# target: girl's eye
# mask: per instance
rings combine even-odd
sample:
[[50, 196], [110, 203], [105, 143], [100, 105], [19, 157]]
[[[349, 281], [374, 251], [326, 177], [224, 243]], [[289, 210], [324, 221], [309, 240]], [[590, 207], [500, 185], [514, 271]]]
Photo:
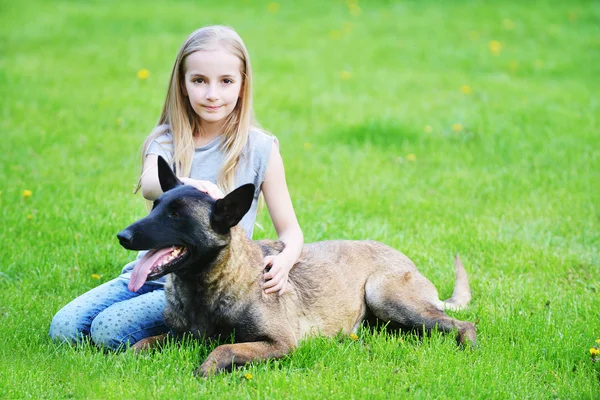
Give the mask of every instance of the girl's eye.
[[197, 78], [193, 80], [193, 83], [203, 83], [206, 81], [202, 78]]
[[223, 83], [228, 84], [232, 84], [233, 82], [233, 80], [229, 79], [225, 79], [224, 78]]
[[180, 218], [180, 214], [176, 212], [172, 212], [171, 214], [170, 212], [170, 217], [175, 219], [179, 219]]

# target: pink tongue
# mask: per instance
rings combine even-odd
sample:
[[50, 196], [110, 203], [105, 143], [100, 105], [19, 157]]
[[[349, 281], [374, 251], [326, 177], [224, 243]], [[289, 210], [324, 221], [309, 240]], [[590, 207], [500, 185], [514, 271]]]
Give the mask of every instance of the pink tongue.
[[130, 281], [128, 287], [130, 291], [137, 292], [144, 284], [151, 270], [158, 262], [164, 256], [169, 256], [175, 247], [167, 247], [169, 248], [151, 250], [142, 257], [136, 264], [131, 274]]

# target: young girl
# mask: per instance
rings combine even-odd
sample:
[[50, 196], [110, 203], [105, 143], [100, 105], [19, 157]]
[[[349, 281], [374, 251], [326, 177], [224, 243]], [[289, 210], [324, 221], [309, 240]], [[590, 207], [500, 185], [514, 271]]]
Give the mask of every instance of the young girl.
[[[303, 244], [303, 236], [295, 215], [286, 183], [283, 165], [276, 138], [260, 130], [253, 116], [252, 97], [252, 76], [249, 57], [243, 41], [233, 29], [221, 26], [209, 26], [193, 32], [180, 49], [173, 68], [165, 104], [158, 124], [145, 141], [142, 154], [142, 171], [138, 187], [146, 199], [153, 200], [163, 194], [158, 181], [157, 160], [159, 155], [166, 159], [183, 182], [217, 198], [245, 183], [254, 183], [256, 190], [252, 206], [241, 222], [248, 237], [252, 236], [259, 196], [262, 192], [279, 239], [285, 243], [285, 250], [276, 256], [264, 258], [264, 267], [272, 267], [264, 276], [263, 288], [266, 293], [283, 294], [286, 290], [288, 273], [298, 258]], [[135, 293], [128, 288], [131, 272], [137, 260], [126, 265], [119, 277], [85, 293], [60, 310], [53, 318], [50, 329], [51, 338], [74, 343], [88, 336], [97, 345], [115, 349], [167, 331], [161, 315], [165, 304], [163, 280], [147, 282]]]

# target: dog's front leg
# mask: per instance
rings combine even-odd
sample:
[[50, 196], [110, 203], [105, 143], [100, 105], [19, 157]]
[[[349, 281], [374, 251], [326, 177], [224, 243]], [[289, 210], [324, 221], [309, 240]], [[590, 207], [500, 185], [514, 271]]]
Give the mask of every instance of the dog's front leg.
[[168, 337], [168, 333], [150, 337], [140, 340], [130, 347], [137, 355], [143, 352], [148, 351], [164, 343]]
[[228, 344], [219, 346], [212, 351], [207, 358], [194, 373], [197, 376], [209, 377], [223, 370], [231, 370], [232, 366], [242, 366], [250, 362], [282, 357], [290, 351], [293, 346], [280, 342], [270, 342], [263, 341], [255, 342]]

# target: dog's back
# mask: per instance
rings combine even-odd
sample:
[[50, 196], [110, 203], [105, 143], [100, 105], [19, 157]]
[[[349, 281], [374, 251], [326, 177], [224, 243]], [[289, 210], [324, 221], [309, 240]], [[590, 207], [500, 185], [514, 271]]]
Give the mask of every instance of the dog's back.
[[[339, 240], [312, 243], [305, 245], [300, 257], [289, 275], [289, 292], [280, 297], [269, 295], [262, 296], [262, 300], [271, 304], [274, 314], [283, 313], [292, 326], [295, 338], [299, 339], [307, 335], [318, 334], [332, 336], [340, 332], [348, 334], [356, 330], [360, 324], [369, 313], [365, 295], [365, 286], [368, 279], [373, 273], [387, 273], [398, 276], [408, 273], [418, 274], [417, 270], [409, 258], [394, 249], [375, 241], [345, 241]], [[259, 242], [267, 255], [282, 251], [276, 242]], [[272, 307], [275, 298], [281, 307]]]

